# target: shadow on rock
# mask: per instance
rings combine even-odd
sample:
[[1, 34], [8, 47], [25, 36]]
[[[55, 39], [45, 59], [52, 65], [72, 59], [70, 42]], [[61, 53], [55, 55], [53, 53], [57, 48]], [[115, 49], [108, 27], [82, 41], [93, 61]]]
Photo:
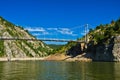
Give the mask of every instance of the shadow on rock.
[[72, 57], [74, 57], [78, 56], [78, 55], [83, 53], [83, 50], [81, 48], [81, 44], [76, 44], [78, 45], [73, 46], [69, 49], [66, 51], [66, 55], [68, 55]]
[[114, 61], [113, 58], [114, 60], [113, 52], [112, 54], [114, 43], [114, 38], [112, 38], [111, 40], [110, 38], [109, 44], [105, 44], [101, 43], [102, 44], [93, 45], [93, 43], [92, 42], [88, 44], [88, 49], [87, 47], [86, 54], [84, 56], [84, 57], [89, 58], [90, 58], [94, 61]]

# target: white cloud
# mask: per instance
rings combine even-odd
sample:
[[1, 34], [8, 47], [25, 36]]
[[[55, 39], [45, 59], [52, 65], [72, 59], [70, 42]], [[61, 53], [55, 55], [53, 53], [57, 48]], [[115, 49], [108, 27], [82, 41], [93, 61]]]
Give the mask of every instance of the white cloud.
[[73, 31], [68, 28], [60, 28], [56, 31], [62, 34], [71, 35], [72, 36], [76, 36], [78, 34], [74, 34]]
[[34, 33], [32, 34], [36, 36], [43, 35], [52, 35], [59, 34], [66, 35], [77, 36], [77, 34], [72, 33], [75, 31], [73, 31], [68, 28], [48, 28], [38, 27], [40, 28], [36, 27], [38, 28], [26, 27], [25, 30], [27, 30], [31, 32], [40, 32], [38, 33]]
[[72, 31], [67, 28], [61, 28], [57, 30], [59, 31], [57, 32], [60, 32], [62, 34], [72, 34], [74, 32]]
[[41, 27], [39, 28], [34, 28], [28, 27], [24, 29], [32, 32], [35, 31], [44, 32], [45, 30], [45, 29]]
[[49, 33], [47, 32], [42, 32], [38, 33], [31, 33], [36, 36], [45, 35], [49, 35]]
[[78, 34], [73, 34], [73, 31], [68, 28], [47, 28], [47, 30], [52, 31], [54, 31], [53, 35], [56, 31], [56, 35], [58, 33], [64, 34], [62, 35], [67, 35], [76, 36]]
[[32, 33], [33, 35], [38, 36], [42, 35], [43, 34], [37, 33]]
[[46, 29], [42, 27], [36, 28], [26, 27], [25, 30], [27, 30], [31, 32], [32, 32], [32, 34], [36, 36], [43, 35], [48, 35], [49, 33], [49, 31], [48, 33]]

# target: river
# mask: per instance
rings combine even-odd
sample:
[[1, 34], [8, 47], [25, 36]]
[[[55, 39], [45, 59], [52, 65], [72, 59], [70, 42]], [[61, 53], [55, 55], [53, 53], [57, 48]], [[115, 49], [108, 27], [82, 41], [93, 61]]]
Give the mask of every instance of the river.
[[72, 62], [54, 61], [16, 61], [8, 62], [2, 61], [4, 62], [0, 62], [0, 80], [120, 80], [120, 63], [110, 62]]

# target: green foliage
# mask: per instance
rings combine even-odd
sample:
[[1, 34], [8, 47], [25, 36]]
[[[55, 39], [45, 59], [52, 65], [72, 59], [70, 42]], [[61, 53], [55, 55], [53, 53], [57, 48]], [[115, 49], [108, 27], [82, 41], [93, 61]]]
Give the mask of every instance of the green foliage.
[[49, 56], [50, 54], [54, 54], [58, 52], [60, 52], [58, 51], [62, 49], [61, 48], [65, 45], [57, 45], [52, 44], [48, 45], [49, 47], [53, 49], [53, 50], [49, 52]]
[[114, 28], [113, 28], [116, 33], [120, 34], [120, 19], [116, 21], [115, 26]]
[[52, 48], [53, 49], [58, 49], [62, 47], [63, 46], [65, 45], [61, 45], [49, 44], [48, 46]]
[[14, 28], [15, 25], [12, 23], [6, 20], [0, 16], [0, 23], [4, 25], [9, 27]]
[[35, 50], [40, 51], [43, 53], [45, 52], [49, 54], [49, 50], [45, 48], [40, 46], [41, 47], [39, 47]]
[[115, 34], [120, 34], [120, 19], [119, 19], [115, 22], [116, 21], [111, 21], [111, 24], [107, 24], [103, 26], [102, 24], [98, 26], [97, 26], [95, 30], [90, 30], [89, 34], [87, 35], [92, 36], [92, 37], [91, 41], [92, 40], [96, 43], [94, 44], [103, 43], [107, 43], [108, 39], [111, 38], [111, 37], [117, 35]]
[[89, 33], [91, 33], [95, 31], [91, 28], [89, 31]]
[[115, 23], [115, 21], [113, 19], [111, 22], [111, 25], [114, 25]]
[[0, 40], [0, 57], [4, 56], [4, 41], [2, 40]]
[[104, 39], [104, 35], [102, 34], [96, 33], [94, 36], [97, 43], [102, 43], [102, 42]]
[[66, 45], [62, 46], [61, 47], [54, 50], [53, 51], [52, 53], [54, 54], [55, 53], [62, 53], [66, 54], [66, 51], [71, 48], [71, 47], [76, 45], [78, 43], [74, 42], [68, 42]]
[[95, 28], [97, 29], [95, 30], [99, 29], [103, 29], [105, 27], [101, 24]]

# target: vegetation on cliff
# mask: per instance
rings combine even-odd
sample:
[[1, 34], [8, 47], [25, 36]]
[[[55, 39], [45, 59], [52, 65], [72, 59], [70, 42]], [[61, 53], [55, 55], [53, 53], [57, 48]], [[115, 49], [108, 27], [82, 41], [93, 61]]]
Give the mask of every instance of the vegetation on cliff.
[[90, 40], [88, 41], [94, 41], [94, 45], [95, 44], [105, 43], [108, 44], [110, 38], [116, 36], [120, 34], [120, 19], [116, 20], [118, 21], [111, 21], [111, 23], [109, 24], [104, 25], [102, 24], [98, 26], [97, 26], [95, 30], [90, 29], [89, 33], [86, 35], [88, 35]]
[[53, 54], [59, 53], [66, 54], [69, 49], [73, 46], [76, 46], [78, 44], [75, 42], [69, 42], [65, 45], [59, 46], [59, 47], [54, 49], [53, 47], [54, 50], [50, 53]]

